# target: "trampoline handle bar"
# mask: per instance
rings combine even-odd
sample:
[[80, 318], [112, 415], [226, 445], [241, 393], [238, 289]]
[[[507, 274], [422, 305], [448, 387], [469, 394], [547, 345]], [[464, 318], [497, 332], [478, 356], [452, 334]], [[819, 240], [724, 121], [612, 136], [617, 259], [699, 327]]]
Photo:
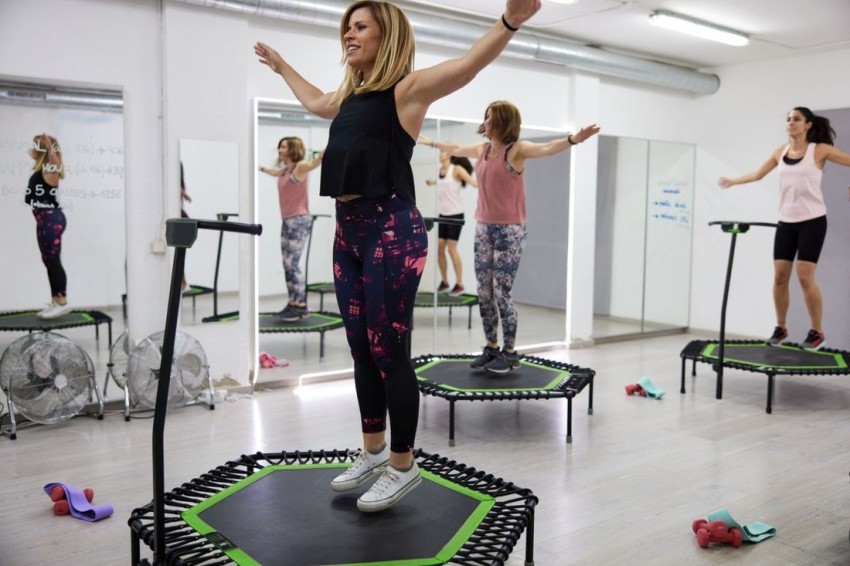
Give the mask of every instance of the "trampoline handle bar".
[[767, 227], [771, 227], [775, 228], [779, 225], [776, 223], [760, 222], [738, 221], [734, 221], [730, 220], [728, 221], [711, 221], [707, 224], [710, 226], [715, 225], [731, 225], [729, 224], [737, 225], [760, 226]]
[[439, 218], [427, 217], [423, 219], [427, 222], [439, 223], [451, 225], [458, 225], [462, 226], [465, 224], [465, 220], [461, 219], [451, 218]]
[[262, 225], [232, 222], [225, 221], [197, 220], [198, 228], [240, 233], [255, 235], [262, 235]]

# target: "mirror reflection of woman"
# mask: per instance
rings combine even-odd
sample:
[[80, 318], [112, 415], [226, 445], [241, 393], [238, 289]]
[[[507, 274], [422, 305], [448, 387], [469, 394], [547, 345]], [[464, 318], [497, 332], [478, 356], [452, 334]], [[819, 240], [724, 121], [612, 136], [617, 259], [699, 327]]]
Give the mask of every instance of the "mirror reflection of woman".
[[60, 145], [56, 139], [45, 133], [33, 137], [33, 144], [28, 153], [34, 161], [33, 172], [29, 180], [24, 202], [30, 206], [36, 222], [36, 234], [42, 260], [46, 268], [51, 292], [51, 302], [36, 315], [40, 318], [47, 319], [58, 318], [71, 311], [71, 307], [67, 300], [67, 276], [61, 261], [61, 250], [62, 238], [67, 226], [67, 219], [57, 199], [60, 181], [65, 175], [63, 158]]
[[[506, 101], [495, 101], [486, 108], [484, 121], [477, 131], [488, 140], [465, 146], [433, 140], [421, 135], [418, 141], [457, 156], [476, 158], [475, 172], [479, 187], [479, 192], [475, 217], [477, 222], [474, 242], [475, 268], [480, 312], [487, 343], [482, 352], [470, 365], [474, 368], [502, 375], [519, 367], [519, 356], [515, 349], [518, 316], [511, 292], [527, 237], [524, 172], [526, 160], [551, 156], [565, 151], [598, 133], [600, 128], [593, 123], [566, 137], [542, 143], [520, 140], [521, 116], [515, 105]], [[498, 334], [500, 318], [502, 328], [503, 348], [498, 347]]]
[[283, 267], [288, 294], [288, 304], [276, 316], [284, 321], [293, 322], [309, 315], [306, 303], [306, 280], [300, 265], [302, 254], [312, 229], [312, 217], [309, 210], [309, 172], [320, 166], [322, 158], [321, 153], [310, 161], [304, 160], [306, 151], [302, 140], [297, 137], [284, 137], [278, 143], [278, 168], [260, 166], [259, 170], [277, 178], [279, 205], [282, 222], [280, 240]]
[[[416, 207], [411, 156], [430, 104], [465, 86], [501, 53], [520, 26], [540, 9], [541, 0], [506, 0], [504, 14], [462, 55], [426, 68], [413, 70], [415, 43], [412, 27], [405, 13], [389, 2], [362, 0], [349, 5], [340, 22], [339, 36], [346, 74], [337, 91], [324, 92], [301, 76], [270, 46], [258, 42], [253, 49], [261, 62], [280, 75], [304, 108], [321, 117], [332, 120], [324, 160], [320, 194], [336, 199], [336, 229], [333, 252], [335, 289], [354, 364], [354, 377], [364, 447], [353, 456], [353, 463], [330, 483], [335, 491], [349, 491], [377, 478], [356, 502], [362, 512], [377, 512], [391, 507], [422, 482], [413, 453], [419, 414], [419, 389], [410, 356], [409, 344], [414, 302], [427, 255], [428, 240], [424, 220]], [[388, 421], [392, 430], [386, 443]]]
[[[438, 179], [426, 179], [426, 184], [430, 186], [437, 185], [437, 201], [439, 218], [464, 220], [464, 210], [461, 191], [467, 184], [477, 187], [477, 183], [472, 176], [473, 167], [468, 158], [451, 156], [445, 152], [440, 152], [440, 167]], [[462, 265], [462, 261], [457, 247], [461, 231], [462, 225], [443, 223], [438, 223], [438, 264], [441, 277], [441, 282], [437, 289], [438, 294], [448, 292], [453, 295], [458, 295], [464, 292]], [[455, 285], [450, 289], [448, 281], [448, 262], [446, 256], [447, 251], [451, 259], [456, 279]]]

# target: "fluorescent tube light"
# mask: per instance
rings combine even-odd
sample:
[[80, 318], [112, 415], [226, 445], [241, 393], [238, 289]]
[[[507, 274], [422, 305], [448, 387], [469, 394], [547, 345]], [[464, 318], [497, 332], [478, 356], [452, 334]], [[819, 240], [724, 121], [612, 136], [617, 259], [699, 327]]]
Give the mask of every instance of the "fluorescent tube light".
[[734, 46], [744, 46], [749, 44], [749, 37], [741, 32], [663, 10], [657, 10], [649, 16], [650, 22], [656, 25], [690, 35]]

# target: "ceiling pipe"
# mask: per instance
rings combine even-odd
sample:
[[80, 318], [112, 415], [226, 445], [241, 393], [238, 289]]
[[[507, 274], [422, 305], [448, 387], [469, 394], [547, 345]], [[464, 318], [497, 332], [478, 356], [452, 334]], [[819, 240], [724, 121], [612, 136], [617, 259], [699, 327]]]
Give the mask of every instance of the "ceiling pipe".
[[[602, 49], [539, 36], [529, 31], [518, 31], [503, 52], [503, 56], [558, 65], [573, 69], [640, 82], [696, 94], [713, 94], [719, 89], [719, 79], [716, 75], [703, 73], [687, 68], [609, 52]], [[182, 3], [229, 10], [252, 16], [269, 17], [306, 24], [338, 29], [340, 20], [350, 2], [338, 0], [176, 0]], [[405, 9], [418, 42], [467, 50], [490, 26], [449, 19], [445, 15]]]
[[27, 105], [80, 108], [92, 110], [121, 112], [123, 108], [123, 97], [121, 92], [113, 91], [54, 87], [29, 83], [23, 83], [0, 81], [0, 103]]

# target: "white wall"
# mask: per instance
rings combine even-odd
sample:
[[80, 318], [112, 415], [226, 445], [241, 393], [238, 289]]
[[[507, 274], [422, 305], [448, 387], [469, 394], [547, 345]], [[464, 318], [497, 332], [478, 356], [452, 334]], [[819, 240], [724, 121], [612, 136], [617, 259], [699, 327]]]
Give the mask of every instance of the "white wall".
[[[712, 220], [734, 220], [776, 222], [778, 208], [778, 178], [775, 170], [759, 182], [721, 190], [716, 183], [719, 176], [736, 176], [756, 169], [769, 158], [774, 149], [787, 141], [785, 118], [788, 111], [795, 106], [806, 106], [813, 110], [847, 107], [850, 77], [845, 71], [850, 57], [850, 49], [846, 48], [817, 55], [715, 69], [722, 83], [716, 95], [699, 98], [694, 106], [695, 142], [698, 146], [696, 171], [695, 222], [690, 327], [716, 331], [719, 327], [721, 300], [730, 240], [717, 226], [706, 226]], [[727, 315], [727, 332], [750, 336], [762, 337], [772, 331], [775, 319], [771, 294], [773, 229], [753, 227], [749, 233], [738, 237]], [[844, 151], [850, 151], [850, 140], [838, 139], [835, 144]], [[793, 329], [792, 340], [801, 341], [807, 329]], [[829, 309], [825, 308], [824, 322], [827, 335], [831, 323]], [[804, 309], [802, 302], [798, 300], [791, 305], [792, 311]], [[831, 215], [844, 214], [844, 211], [830, 211]], [[798, 287], [796, 280], [792, 280], [792, 289]]]
[[[251, 47], [259, 39], [281, 50], [295, 68], [324, 90], [334, 89], [340, 83], [339, 48], [334, 30], [165, 1], [165, 13], [161, 15], [154, 0], [4, 0], [0, 5], [0, 75], [51, 81], [107, 85], [124, 89], [129, 318], [134, 335], [142, 337], [162, 327], [170, 271], [168, 256], [150, 254], [150, 242], [162, 235], [163, 219], [179, 215], [179, 182], [178, 141], [183, 138], [231, 141], [239, 145], [239, 205], [246, 212], [239, 220], [253, 221], [254, 184], [252, 101], [255, 97], [294, 99], [282, 80], [257, 62]], [[841, 73], [850, 51], [837, 51], [816, 57], [720, 70], [722, 85], [717, 95], [701, 97], [603, 78], [598, 83], [598, 109], [590, 116], [583, 115], [581, 105], [573, 110], [565, 94], [573, 92], [573, 76], [564, 68], [505, 59], [485, 69], [467, 88], [432, 105], [432, 115], [479, 120], [486, 104], [495, 99], [511, 99], [521, 109], [525, 122], [567, 130], [598, 120], [606, 134], [698, 143], [694, 282], [692, 327], [715, 328], [727, 239], [716, 231], [704, 227], [708, 220], [736, 214], [772, 220], [776, 198], [752, 186], [721, 194], [713, 187], [719, 175], [755, 168], [782, 139], [785, 110], [801, 102], [813, 108], [845, 106], [850, 78]], [[242, 321], [233, 331], [232, 348], [210, 361], [214, 375], [217, 366], [243, 381], [255, 363], [256, 347], [247, 336], [251, 324]], [[766, 316], [770, 265], [764, 267], [764, 283], [756, 273], [742, 283], [735, 296], [740, 305], [764, 301], [765, 307], [750, 307], [750, 316], [732, 316], [730, 331], [764, 334], [763, 324], [754, 322], [751, 309], [758, 308]], [[251, 287], [254, 268], [250, 236], [240, 236], [244, 266], [240, 288]], [[426, 66], [458, 52], [419, 45], [416, 66]], [[46, 17], [63, 24], [51, 27], [49, 48], [23, 48], [33, 44], [33, 30], [42, 29]], [[740, 260], [754, 265], [765, 258], [755, 234]], [[161, 105], [162, 77], [165, 77], [166, 105]], [[164, 22], [164, 40], [160, 34], [160, 16]]]

